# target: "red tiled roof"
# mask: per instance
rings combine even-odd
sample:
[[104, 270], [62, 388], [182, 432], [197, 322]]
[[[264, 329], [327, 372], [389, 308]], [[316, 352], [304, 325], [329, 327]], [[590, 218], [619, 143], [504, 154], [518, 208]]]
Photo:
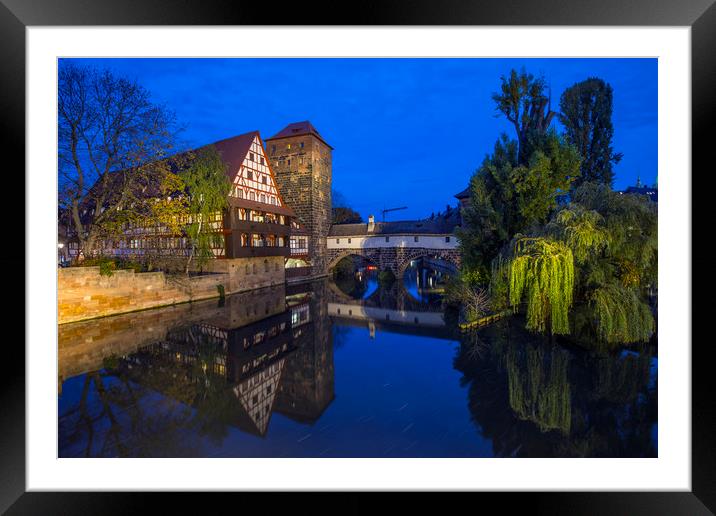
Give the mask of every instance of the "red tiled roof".
[[273, 136], [265, 140], [267, 141], [304, 135], [314, 135], [329, 147], [333, 149], [323, 138], [317, 130], [311, 123], [310, 121], [303, 121], [290, 124]]
[[250, 149], [255, 137], [259, 136], [258, 131], [254, 131], [221, 140], [207, 146], [213, 145], [226, 165], [226, 174], [232, 182], [237, 171], [238, 171]]

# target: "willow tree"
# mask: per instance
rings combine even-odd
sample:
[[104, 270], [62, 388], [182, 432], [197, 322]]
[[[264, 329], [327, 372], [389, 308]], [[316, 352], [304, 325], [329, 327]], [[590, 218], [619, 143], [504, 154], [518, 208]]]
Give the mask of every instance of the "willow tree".
[[542, 432], [557, 430], [568, 436], [571, 430], [572, 410], [571, 389], [568, 374], [569, 358], [566, 352], [554, 346], [546, 354], [543, 346], [534, 347], [527, 345], [518, 352], [512, 347], [506, 355], [506, 364], [510, 407], [520, 419], [534, 422]]
[[228, 205], [228, 195], [231, 188], [231, 184], [226, 175], [226, 166], [215, 147], [209, 146], [199, 150], [189, 166], [180, 173], [180, 177], [186, 186], [188, 194], [187, 218], [189, 222], [184, 229], [190, 242], [190, 250], [186, 265], [187, 274], [193, 260], [200, 266], [204, 265], [213, 255], [212, 248], [223, 246], [223, 235], [220, 230], [221, 215]]
[[648, 306], [640, 299], [635, 289], [613, 284], [596, 289], [590, 293], [590, 303], [592, 307], [599, 339], [609, 344], [624, 343], [643, 342], [649, 340], [654, 330], [654, 319]]
[[527, 328], [533, 331], [544, 332], [548, 331], [552, 334], [569, 334], [569, 311], [572, 305], [574, 281], [574, 259], [571, 249], [563, 243], [546, 237], [517, 237], [510, 254], [507, 258], [499, 258], [499, 263], [494, 272], [499, 275], [501, 269], [507, 270], [509, 303], [515, 310], [525, 299], [526, 307]]

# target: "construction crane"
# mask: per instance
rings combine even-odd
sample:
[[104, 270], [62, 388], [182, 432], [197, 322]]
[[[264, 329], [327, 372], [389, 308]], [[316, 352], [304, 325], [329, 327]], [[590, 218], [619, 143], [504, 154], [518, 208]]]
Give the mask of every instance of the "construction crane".
[[407, 209], [407, 207], [397, 207], [395, 208], [383, 209], [382, 212], [382, 221], [385, 222], [385, 213], [395, 211]]

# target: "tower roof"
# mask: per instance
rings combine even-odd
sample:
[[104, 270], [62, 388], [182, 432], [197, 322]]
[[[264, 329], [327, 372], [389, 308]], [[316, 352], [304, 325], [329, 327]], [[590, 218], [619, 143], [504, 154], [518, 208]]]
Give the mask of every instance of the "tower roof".
[[311, 135], [316, 137], [333, 150], [333, 147], [326, 142], [310, 121], [303, 121], [301, 122], [295, 122], [289, 124], [272, 137], [266, 139], [266, 141], [274, 140], [291, 137], [306, 135]]
[[458, 199], [470, 198], [471, 196], [471, 187], [469, 186], [457, 194], [453, 196]]

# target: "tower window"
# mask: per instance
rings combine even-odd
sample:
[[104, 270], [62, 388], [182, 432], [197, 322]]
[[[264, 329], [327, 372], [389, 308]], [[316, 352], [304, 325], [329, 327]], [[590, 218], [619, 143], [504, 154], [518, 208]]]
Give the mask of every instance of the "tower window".
[[448, 236], [449, 237], [445, 237], [445, 242], [448, 243], [450, 242], [450, 237]]
[[385, 238], [385, 242], [389, 242], [389, 237], [386, 236]]
[[276, 150], [276, 145], [272, 145], [272, 154], [275, 154]]
[[289, 144], [291, 143], [287, 144], [287, 149], [289, 149], [290, 151], [291, 147], [291, 144]]
[[300, 142], [300, 148], [304, 148], [304, 142]]
[[340, 239], [336, 239], [336, 244], [340, 244]]
[[419, 237], [417, 236], [414, 237], [414, 242], [418, 242], [419, 241]]
[[291, 165], [291, 161], [289, 158], [287, 161], [287, 165], [289, 166]]

